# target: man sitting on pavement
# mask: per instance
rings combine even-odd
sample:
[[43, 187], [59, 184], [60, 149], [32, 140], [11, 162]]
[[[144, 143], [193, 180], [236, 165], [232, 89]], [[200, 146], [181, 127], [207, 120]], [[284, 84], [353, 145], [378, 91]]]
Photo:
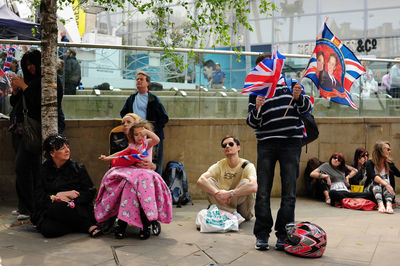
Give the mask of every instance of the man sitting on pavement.
[[257, 180], [255, 166], [248, 161], [239, 157], [240, 145], [239, 139], [233, 136], [228, 136], [222, 139], [221, 144], [224, 153], [226, 157], [214, 164], [204, 173], [198, 179], [197, 184], [201, 189], [207, 193], [210, 204], [215, 204], [218, 208], [232, 213], [238, 217], [239, 224], [245, 220], [250, 220], [254, 215], [255, 192], [257, 191]]

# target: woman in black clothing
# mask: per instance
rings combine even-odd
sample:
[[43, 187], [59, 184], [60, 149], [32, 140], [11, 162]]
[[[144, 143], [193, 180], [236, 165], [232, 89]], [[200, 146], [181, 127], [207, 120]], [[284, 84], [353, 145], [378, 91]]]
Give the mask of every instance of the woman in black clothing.
[[73, 232], [84, 232], [89, 233], [91, 237], [99, 236], [102, 232], [96, 225], [93, 210], [93, 201], [96, 191], [84, 165], [80, 163], [70, 160], [70, 152], [68, 140], [64, 136], [58, 135], [48, 137], [44, 142], [43, 147], [46, 160], [41, 167], [40, 178], [34, 192], [34, 199], [35, 210], [31, 218], [33, 224], [37, 225], [38, 230], [46, 237], [58, 237]]
[[351, 180], [350, 178], [350, 184], [353, 185], [360, 185], [364, 186], [365, 183], [367, 178], [366, 175], [365, 164], [368, 159], [369, 155], [367, 150], [363, 148], [357, 148], [354, 155], [354, 160], [352, 166], [359, 171], [357, 173]]
[[12, 95], [10, 98], [10, 103], [13, 108], [10, 114], [10, 130], [12, 133], [12, 139], [13, 145], [16, 155], [15, 161], [16, 181], [16, 189], [18, 197], [18, 210], [15, 212], [18, 216], [18, 220], [28, 219], [33, 210], [32, 201], [33, 188], [38, 176], [41, 160], [40, 154], [34, 154], [26, 150], [22, 141], [22, 131], [23, 115], [22, 96], [25, 97], [26, 104], [28, 111], [28, 116], [38, 121], [41, 121], [41, 57], [40, 52], [35, 49], [24, 54], [21, 61], [21, 65], [24, 77], [17, 76], [11, 77]]
[[[23, 76], [15, 76], [11, 78], [12, 94], [10, 99], [10, 103], [13, 108], [10, 114], [10, 130], [12, 134], [12, 139], [13, 145], [16, 155], [15, 161], [16, 181], [16, 189], [18, 197], [18, 210], [13, 212], [18, 215], [17, 220], [28, 219], [33, 210], [32, 201], [32, 195], [36, 180], [37, 180], [41, 162], [41, 155], [32, 153], [26, 150], [22, 141], [23, 109], [22, 99], [24, 95], [29, 117], [41, 122], [41, 52], [37, 50], [30, 50], [24, 54], [21, 60], [21, 65]], [[63, 131], [65, 127], [64, 119], [64, 115], [61, 108], [61, 103], [63, 95], [63, 89], [61, 81], [57, 77], [58, 109], [58, 124], [59, 132]]]

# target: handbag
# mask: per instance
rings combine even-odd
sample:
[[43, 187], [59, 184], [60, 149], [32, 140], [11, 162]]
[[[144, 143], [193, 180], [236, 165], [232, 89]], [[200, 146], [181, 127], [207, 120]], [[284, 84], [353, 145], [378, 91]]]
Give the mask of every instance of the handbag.
[[23, 109], [23, 118], [24, 116], [22, 131], [22, 139], [24, 146], [27, 151], [32, 153], [35, 154], [41, 154], [42, 148], [41, 146], [42, 142], [41, 130], [41, 126], [40, 122], [28, 116], [28, 110], [26, 104], [25, 97], [26, 96], [22, 95]]
[[364, 210], [368, 211], [376, 209], [376, 205], [373, 201], [361, 198], [343, 198], [342, 201], [342, 207], [344, 208], [360, 210]]

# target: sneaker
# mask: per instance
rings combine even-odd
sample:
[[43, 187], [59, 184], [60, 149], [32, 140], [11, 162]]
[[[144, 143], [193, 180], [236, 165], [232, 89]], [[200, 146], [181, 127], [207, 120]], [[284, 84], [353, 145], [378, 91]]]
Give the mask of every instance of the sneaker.
[[25, 220], [30, 219], [30, 216], [25, 214], [20, 214], [17, 216], [17, 220]]
[[20, 214], [19, 211], [20, 210], [13, 210], [11, 213], [12, 215], [17, 216]]
[[257, 238], [256, 241], [255, 249], [258, 250], [269, 250], [268, 238], [264, 239], [262, 238]]
[[284, 251], [284, 249], [285, 239], [281, 238], [278, 238], [275, 246], [275, 249], [279, 251]]
[[234, 215], [237, 217], [238, 221], [238, 225], [239, 225], [245, 221], [245, 218], [242, 217], [241, 214], [236, 211], [234, 211], [233, 214]]

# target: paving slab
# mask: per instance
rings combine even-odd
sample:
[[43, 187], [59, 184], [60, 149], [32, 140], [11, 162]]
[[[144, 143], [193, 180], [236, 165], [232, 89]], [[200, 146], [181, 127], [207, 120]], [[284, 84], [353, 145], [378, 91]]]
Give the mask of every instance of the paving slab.
[[[351, 265], [397, 265], [400, 260], [400, 227], [400, 209], [395, 209], [394, 215], [380, 214], [376, 211], [357, 211], [332, 207], [315, 200], [303, 198], [298, 198], [296, 205], [296, 221], [309, 221], [318, 224], [328, 233], [328, 243], [326, 251], [322, 258], [314, 259], [307, 259], [293, 256], [281, 251], [273, 250], [277, 238], [272, 234], [269, 241], [271, 247], [270, 251], [258, 251], [254, 249], [255, 238], [252, 232], [255, 219], [241, 224], [239, 232], [217, 233], [201, 233], [196, 229], [195, 220], [197, 213], [208, 206], [207, 201], [195, 201], [193, 205], [188, 205], [173, 209], [174, 216], [172, 224], [162, 224], [160, 236], [152, 236], [147, 240], [140, 240], [138, 236], [138, 229], [134, 227], [128, 227], [127, 238], [120, 240], [115, 239], [112, 234], [93, 239], [86, 234], [70, 234], [59, 238], [47, 239], [37, 233], [35, 227], [28, 223], [21, 223], [16, 221], [16, 216], [11, 216], [12, 206], [8, 203], [0, 203], [0, 265], [97, 265], [101, 266], [122, 265], [282, 265], [322, 265], [326, 266]], [[281, 200], [275, 197], [271, 202], [273, 216], [275, 217]]]

